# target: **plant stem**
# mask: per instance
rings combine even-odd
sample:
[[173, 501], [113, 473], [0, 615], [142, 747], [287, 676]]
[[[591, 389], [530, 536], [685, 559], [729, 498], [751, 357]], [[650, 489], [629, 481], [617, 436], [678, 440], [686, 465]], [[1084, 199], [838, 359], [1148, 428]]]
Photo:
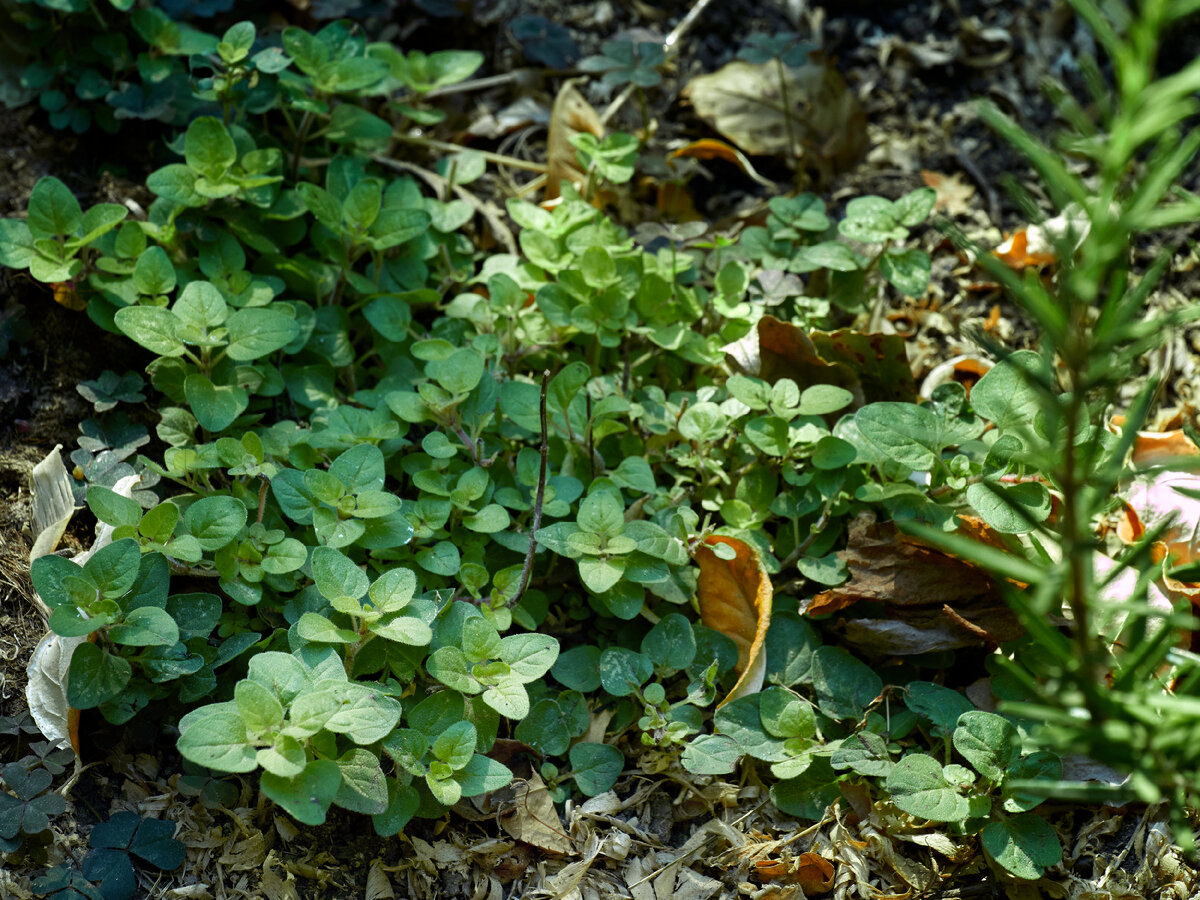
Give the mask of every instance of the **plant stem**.
[[293, 144], [293, 150], [291, 164], [289, 170], [289, 182], [295, 183], [298, 174], [303, 148], [313, 121], [313, 115], [312, 111], [306, 111], [302, 117], [300, 126], [296, 133]]
[[264, 476], [260, 474], [261, 483], [258, 498], [258, 504], [256, 518], [256, 523], [261, 524], [263, 521], [268, 490], [270, 485], [269, 480]]
[[551, 373], [548, 369], [543, 372], [539, 405], [541, 440], [539, 451], [540, 455], [539, 472], [529, 538], [529, 544], [523, 564], [521, 578], [518, 589], [507, 605], [515, 606], [525, 591], [529, 583], [536, 547], [536, 535], [540, 528], [547, 477], [548, 455], [547, 392]]
[[171, 558], [172, 557], [166, 557], [171, 573], [177, 575], [212, 578], [220, 578], [220, 573], [213, 569], [203, 569], [194, 567]]
[[457, 415], [455, 413], [451, 426], [465, 447], [470, 453], [473, 461], [476, 466], [483, 466], [478, 446], [461, 425]]
[[792, 111], [788, 95], [786, 82], [787, 74], [783, 61], [779, 56], [775, 58], [777, 75], [779, 79], [780, 95], [782, 110], [788, 141], [789, 155], [793, 163], [795, 183], [798, 190], [801, 185], [802, 175], [800, 161], [795, 138]]
[[785, 569], [797, 563], [821, 534], [827, 525], [830, 517], [829, 509], [825, 508], [816, 522], [811, 526], [809, 536], [794, 549], [781, 563], [781, 569]]
[[1071, 330], [1078, 336], [1060, 351], [1071, 379], [1069, 401], [1066, 406], [1065, 441], [1061, 486], [1063, 497], [1063, 547], [1068, 576], [1067, 601], [1072, 613], [1072, 632], [1078, 658], [1077, 680], [1095, 726], [1106, 718], [1098, 687], [1104, 680], [1104, 671], [1097, 654], [1091, 627], [1089, 611], [1091, 579], [1090, 567], [1094, 543], [1087, 531], [1091, 522], [1080, 514], [1085, 505], [1085, 484], [1091, 459], [1081, 460], [1077, 444], [1081, 416], [1086, 414], [1084, 378], [1093, 336], [1084, 320], [1087, 312], [1078, 298], [1072, 298], [1072, 317], [1079, 328]]

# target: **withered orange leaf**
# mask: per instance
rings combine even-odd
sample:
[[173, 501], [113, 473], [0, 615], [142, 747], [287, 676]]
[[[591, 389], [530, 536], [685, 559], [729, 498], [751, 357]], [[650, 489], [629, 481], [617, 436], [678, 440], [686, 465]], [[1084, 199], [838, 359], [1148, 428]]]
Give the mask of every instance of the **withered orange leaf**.
[[780, 860], [763, 859], [755, 861], [755, 874], [761, 882], [772, 880], [780, 880], [786, 878], [788, 874], [787, 864]]
[[1018, 270], [1045, 265], [1055, 262], [1057, 257], [1051, 252], [1030, 250], [1027, 229], [1020, 229], [993, 251], [994, 255], [1011, 268]]
[[1133, 447], [1131, 461], [1135, 467], [1142, 468], [1155, 465], [1169, 464], [1182, 458], [1200, 456], [1200, 450], [1181, 428], [1164, 432], [1139, 432]]
[[829, 860], [814, 852], [806, 852], [799, 857], [797, 865], [793, 873], [794, 879], [803, 889], [806, 896], [824, 893], [832, 889], [834, 881], [835, 872], [833, 864]]
[[[710, 534], [696, 552], [695, 557], [700, 569], [697, 592], [701, 619], [704, 625], [730, 637], [738, 647], [739, 657], [736, 669], [740, 674], [735, 686], [718, 706], [760, 690], [764, 679], [766, 662], [765, 639], [770, 620], [773, 594], [771, 582], [754, 549], [738, 538]], [[722, 559], [710, 548], [719, 544], [729, 546], [736, 555], [731, 559]]]
[[1194, 472], [1166, 469], [1134, 480], [1122, 498], [1122, 510], [1118, 520], [1117, 534], [1126, 544], [1140, 540], [1148, 529], [1155, 528], [1165, 523], [1170, 523], [1160, 540], [1173, 565], [1180, 565], [1200, 561], [1200, 542], [1197, 538], [1197, 525], [1200, 521], [1200, 502], [1194, 494], [1200, 490], [1200, 476]]
[[835, 873], [833, 864], [818, 853], [807, 852], [802, 854], [790, 864], [782, 860], [766, 859], [755, 861], [755, 875], [761, 883], [773, 881], [785, 884], [799, 884], [807, 897], [827, 892], [832, 889]]
[[734, 164], [745, 174], [760, 184], [774, 189], [776, 185], [759, 175], [745, 154], [732, 145], [718, 139], [706, 138], [689, 143], [668, 153], [668, 160], [683, 157], [690, 157], [700, 159], [720, 159]]
[[653, 185], [656, 195], [656, 209], [670, 220], [680, 222], [701, 221], [702, 217], [696, 211], [692, 197], [686, 187], [680, 184], [668, 181]]
[[59, 282], [51, 284], [55, 302], [73, 311], [81, 311], [87, 308], [87, 300], [81, 296], [73, 282]]

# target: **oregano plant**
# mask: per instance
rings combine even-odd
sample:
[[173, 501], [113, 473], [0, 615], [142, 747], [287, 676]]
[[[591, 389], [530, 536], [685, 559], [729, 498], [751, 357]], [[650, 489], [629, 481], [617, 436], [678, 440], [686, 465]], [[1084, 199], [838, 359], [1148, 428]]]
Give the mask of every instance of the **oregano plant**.
[[[757, 769], [782, 813], [817, 821], [852, 788], [908, 828], [946, 828], [1012, 877], [1037, 879], [1062, 859], [1060, 840], [1038, 803], [1057, 791], [1094, 798], [1193, 801], [1192, 660], [1144, 606], [1133, 606], [1120, 636], [1095, 628], [1095, 525], [1126, 472], [1125, 456], [1155, 392], [1147, 386], [1117, 436], [1102, 427], [1139, 355], [1190, 312], [1142, 321], [1156, 273], [1131, 277], [1128, 246], [1140, 233], [1195, 219], [1200, 203], [1172, 187], [1200, 145], [1182, 130], [1200, 80], [1196, 65], [1154, 82], [1154, 42], [1189, 6], [1165, 1], [1113, 22], [1084, 0], [1076, 4], [1112, 57], [1120, 95], [1097, 122], [1063, 99], [1077, 132], [1065, 144], [1094, 168], [1090, 185], [993, 108], [983, 114], [1043, 170], [1052, 199], [1084, 210], [1088, 233], [1064, 237], [1052, 278], [1023, 277], [980, 255], [1042, 329], [1036, 351], [993, 347], [999, 360], [970, 390], [948, 383], [919, 399], [902, 338], [873, 331], [888, 300], [924, 294], [933, 268], [922, 234], [937, 199], [931, 188], [832, 205], [811, 192], [771, 198], [761, 223], [732, 234], [693, 224], [634, 228], [592, 204], [599, 178], [618, 186], [633, 176], [639, 142], [626, 134], [573, 141], [589, 179], [550, 208], [512, 197], [505, 208], [518, 233], [508, 252], [482, 251], [476, 205], [435, 185], [473, 184], [491, 162], [468, 150], [441, 161], [441, 183], [415, 162], [398, 169], [385, 150], [428, 148], [409, 126], [437, 124], [436, 91], [471, 76], [484, 60], [472, 52], [402, 50], [336, 22], [314, 33], [292, 26], [275, 39], [240, 21], [219, 38], [176, 29], [148, 6], [133, 25], [167, 46], [194, 46], [187, 116], [167, 144], [176, 159], [149, 174], [146, 218], [113, 203], [83, 209], [65, 183], [48, 177], [35, 186], [26, 217], [0, 220], [0, 263], [43, 281], [87, 284], [89, 318], [144, 353], [146, 375], [107, 373], [79, 387], [98, 415], [81, 425], [78, 489], [110, 540], [82, 563], [49, 554], [31, 567], [55, 633], [82, 640], [71, 655], [68, 701], [121, 724], [140, 716], [172, 722], [193, 792], [214, 805], [228, 795], [224, 774], [256, 775], [262, 794], [304, 825], [323, 824], [333, 806], [368, 816], [384, 837], [513, 781], [496, 742], [515, 738], [557, 802], [612, 790], [634, 756], [647, 772], [679, 767], [695, 779]], [[867, 521], [905, 532], [997, 573], [1026, 632], [1020, 644], [980, 638], [923, 653], [855, 646], [812, 609], [815, 598], [853, 580], [853, 542]], [[702, 552], [732, 568], [744, 558], [775, 606], [748, 630], [720, 626], [701, 609]], [[157, 825], [114, 816], [94, 841], [97, 878], [127, 883], [135, 854], [166, 869], [176, 853]], [[4, 768], [0, 839], [13, 843], [58, 809], [41, 776]], [[611, 45], [583, 66], [613, 84], [657, 85], [660, 45]], [[946, 683], [950, 651], [989, 640], [989, 652], [973, 660], [1010, 703], [985, 711]], [[1132, 774], [1126, 786], [1065, 787], [1059, 755], [1077, 748]], [[751, 55], [785, 65], [807, 53], [789, 37], [758, 42]], [[1145, 587], [1150, 533], [1118, 562]], [[115, 407], [147, 401], [154, 409], [155, 451], [146, 432]], [[991, 529], [986, 546], [961, 531], [969, 516]], [[762, 653], [761, 684], [746, 688], [750, 653]]]

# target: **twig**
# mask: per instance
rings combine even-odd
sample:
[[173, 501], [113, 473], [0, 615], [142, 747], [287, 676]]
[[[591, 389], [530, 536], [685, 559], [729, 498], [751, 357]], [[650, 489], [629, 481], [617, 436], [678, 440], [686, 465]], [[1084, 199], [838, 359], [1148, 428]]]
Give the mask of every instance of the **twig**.
[[595, 462], [592, 427], [593, 429], [592, 416], [592, 399], [589, 391], [585, 390], [587, 423], [586, 444], [586, 449], [589, 461], [591, 478], [595, 481]]
[[171, 574], [179, 575], [212, 578], [221, 578], [220, 573], [214, 569], [200, 568], [196, 568], [178, 561], [170, 557], [166, 557]]
[[961, 167], [976, 183], [986, 198], [989, 218], [994, 226], [1000, 227], [1001, 220], [998, 195], [991, 183], [976, 164], [965, 152], [959, 149], [954, 156]]
[[828, 523], [829, 517], [829, 510], [825, 509], [817, 521], [810, 530], [810, 535], [793, 550], [781, 565], [781, 569], [785, 569], [796, 563], [811, 546], [822, 532]]
[[[470, 149], [477, 153], [487, 161], [501, 165], [541, 173], [547, 172], [547, 164], [511, 157], [484, 150], [469, 148], [461, 145], [425, 137], [395, 133], [394, 138], [399, 141], [406, 143], [451, 153], [459, 152]], [[378, 162], [378, 156], [374, 157]]]
[[976, 637], [989, 642], [1000, 643], [996, 638], [985, 629], [969, 621], [955, 610], [948, 604], [943, 604], [943, 613], [962, 629], [968, 632]]
[[483, 465], [477, 444], [467, 433], [460, 423], [456, 414], [452, 422], [452, 427], [456, 434], [462, 442], [465, 448], [469, 450], [473, 461], [478, 467]]
[[547, 476], [548, 453], [547, 390], [551, 373], [548, 369], [543, 372], [539, 406], [541, 435], [539, 472], [529, 539], [529, 544], [522, 568], [521, 579], [517, 591], [509, 602], [509, 606], [516, 605], [529, 584], [536, 547], [536, 537], [541, 521]]
[[502, 212], [492, 203], [473, 194], [458, 184], [450, 184], [448, 179], [434, 172], [406, 161], [396, 160], [381, 154], [376, 154], [372, 158], [375, 162], [392, 169], [411, 172], [424, 180], [436, 191], [444, 195], [448, 186], [459, 197], [475, 208], [487, 223], [495, 236], [509, 253], [517, 254], [518, 250], [514, 236], [504, 221]]
[[540, 80], [543, 74], [543, 70], [530, 68], [512, 70], [502, 74], [484, 77], [435, 88], [422, 94], [423, 99], [430, 99], [445, 96], [488, 89], [505, 85], [511, 82], [534, 82]]

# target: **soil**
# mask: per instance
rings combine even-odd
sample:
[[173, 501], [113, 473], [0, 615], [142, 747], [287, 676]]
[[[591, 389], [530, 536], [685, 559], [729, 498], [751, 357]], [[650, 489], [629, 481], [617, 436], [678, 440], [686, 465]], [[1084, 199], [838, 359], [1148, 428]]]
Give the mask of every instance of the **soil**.
[[[564, 857], [531, 840], [517, 840], [497, 824], [540, 821], [535, 796], [515, 792], [483, 809], [464, 803], [450, 820], [415, 821], [399, 839], [375, 839], [365, 818], [334, 810], [322, 828], [300, 830], [259, 802], [247, 784], [221, 807], [197, 802], [164, 727], [144, 725], [134, 737], [87, 718], [90, 766], [72, 790], [73, 809], [57, 822], [48, 860], [82, 856], [91, 825], [120, 809], [158, 813], [177, 822], [190, 859], [181, 874], [141, 879], [144, 897], [299, 897], [448, 898], [755, 896], [772, 882], [758, 879], [753, 861], [780, 841], [812, 842], [812, 832], [772, 810], [760, 783], [689, 785], [655, 770], [653, 754], [643, 754], [638, 771], [618, 782], [616, 808], [570, 806], [564, 815], [577, 849]], [[1048, 74], [1078, 88], [1079, 76], [1071, 61], [1090, 47], [1065, 4], [954, 2], [784, 4], [731, 0], [708, 5], [682, 40], [680, 61], [649, 107], [662, 141], [696, 139], [710, 133], [677, 95], [689, 78], [728, 63], [747, 33], [795, 30], [819, 41], [867, 108], [870, 148], [864, 163], [817, 189], [834, 205], [868, 192], [894, 198], [924, 184], [922, 171], [958, 176], [975, 190], [955, 222], [985, 247], [1029, 223], [1028, 212], [1005, 188], [1021, 185], [1041, 209], [1051, 208], [1025, 158], [985, 128], [970, 105], [978, 97], [990, 98], [1036, 134], [1049, 135], [1058, 123], [1037, 85]], [[31, 468], [58, 444], [69, 454], [92, 407], [74, 387], [108, 369], [129, 369], [129, 345], [56, 302], [47, 287], [9, 270], [0, 271], [0, 335], [11, 334], [7, 354], [0, 356], [0, 715], [20, 720], [25, 713], [25, 662], [45, 630], [28, 580]], [[426, 0], [413, 8], [378, 2], [366, 26], [408, 47], [482, 50], [487, 75], [530, 66], [506, 26], [518, 15], [542, 15], [566, 26], [584, 56], [618, 35], [660, 40], [691, 8], [691, 3], [612, 0], [572, 5], [540, 0], [480, 0], [466, 17], [440, 18], [427, 11], [461, 11], [471, 4]], [[53, 173], [84, 202], [147, 201], [138, 186], [163, 151], [147, 130], [122, 133], [120, 145], [51, 132], [35, 109], [0, 111], [0, 217], [20, 214], [37, 178]], [[923, 240], [936, 254], [934, 283], [925, 299], [886, 309], [878, 326], [908, 334], [919, 377], [948, 357], [978, 351], [972, 335], [982, 331], [1011, 344], [1032, 345], [1037, 335], [1017, 311], [990, 287], [965, 293], [962, 262], [932, 229]], [[1148, 888], [1146, 861], [1157, 821], [1136, 810], [1078, 811], [1059, 891], [1077, 890], [1114, 859], [1110, 896], [1135, 896]], [[694, 201], [709, 220], [762, 207], [764, 192], [731, 167], [714, 162]], [[996, 883], [986, 866], [949, 866], [945, 897], [1043, 896]], [[446, 101], [463, 129], [483, 110], [501, 108], [519, 95], [512, 85]], [[1162, 295], [1168, 303], [1200, 292], [1194, 256], [1171, 270]], [[1167, 400], [1191, 395], [1190, 335], [1181, 335]], [[73, 521], [60, 546], [76, 551], [90, 545], [94, 523], [83, 511]], [[534, 95], [548, 102], [562, 79], [536, 70]], [[1182, 35], [1163, 65], [1192, 58], [1197, 38]], [[520, 146], [531, 158], [543, 158], [545, 134], [534, 130]], [[641, 126], [636, 103], [623, 107], [615, 124], [629, 131]], [[593, 78], [584, 93], [600, 109], [612, 96]], [[681, 847], [694, 852], [693, 863], [662, 879]], [[1160, 886], [1194, 882], [1190, 868], [1163, 873]], [[865, 850], [858, 856], [864, 872], [886, 870], [880, 856]], [[0, 875], [0, 896], [27, 896], [24, 886]], [[755, 160], [769, 176], [788, 171], [781, 160]], [[855, 835], [845, 823], [824, 823], [826, 834]], [[907, 863], [890, 857], [889, 885]], [[736, 829], [711, 827], [717, 819], [738, 823]], [[1195, 242], [1196, 233], [1180, 232], [1174, 240]], [[1159, 247], [1149, 245], [1138, 252], [1148, 259]]]

